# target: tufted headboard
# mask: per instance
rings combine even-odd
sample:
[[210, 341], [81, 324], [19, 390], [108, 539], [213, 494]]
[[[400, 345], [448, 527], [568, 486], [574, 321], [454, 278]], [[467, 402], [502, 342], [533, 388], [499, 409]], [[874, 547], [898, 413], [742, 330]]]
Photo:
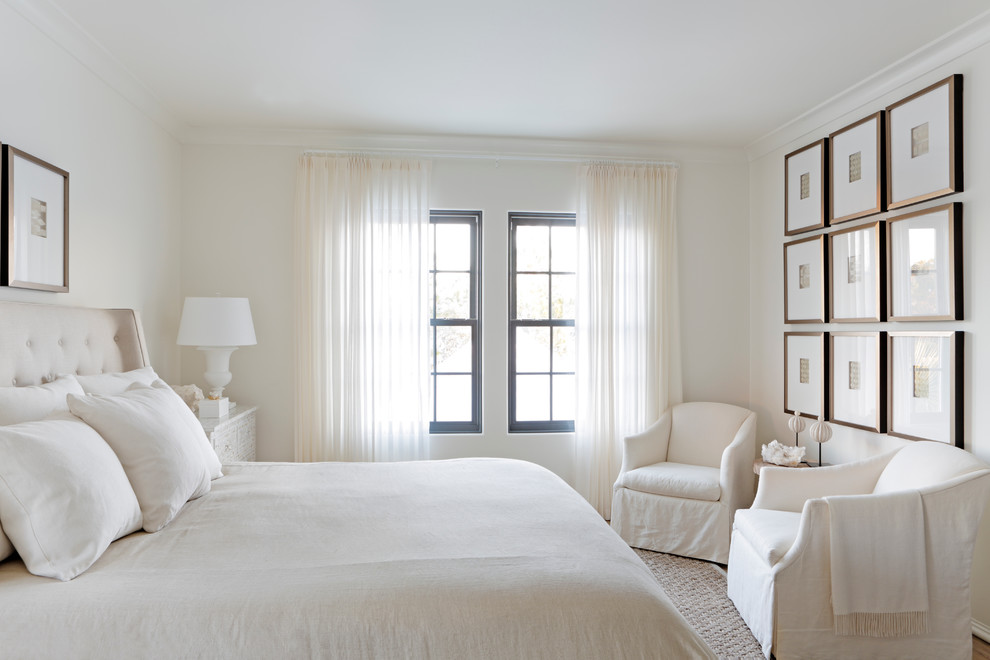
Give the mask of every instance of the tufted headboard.
[[88, 375], [131, 370], [150, 365], [139, 314], [129, 309], [98, 309], [4, 301], [0, 301], [0, 386], [23, 386], [40, 384], [61, 373]]

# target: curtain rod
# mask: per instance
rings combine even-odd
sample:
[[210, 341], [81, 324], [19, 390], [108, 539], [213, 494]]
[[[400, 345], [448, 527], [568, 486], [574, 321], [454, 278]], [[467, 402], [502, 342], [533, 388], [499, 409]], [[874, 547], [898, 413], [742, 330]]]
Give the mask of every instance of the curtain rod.
[[435, 159], [464, 159], [493, 160], [497, 163], [502, 160], [509, 161], [529, 161], [575, 163], [596, 163], [601, 162], [634, 165], [654, 165], [679, 167], [678, 163], [670, 161], [601, 156], [602, 155], [577, 155], [573, 156], [524, 154], [485, 154], [474, 152], [461, 153], [457, 152], [423, 152], [411, 150], [394, 149], [390, 150], [374, 149], [327, 150], [317, 149], [306, 149], [303, 155], [391, 155]]

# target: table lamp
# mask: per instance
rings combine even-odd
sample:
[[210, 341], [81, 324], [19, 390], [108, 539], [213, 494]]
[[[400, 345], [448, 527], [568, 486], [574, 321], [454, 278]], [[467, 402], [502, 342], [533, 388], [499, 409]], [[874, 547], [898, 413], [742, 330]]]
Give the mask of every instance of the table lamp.
[[248, 299], [224, 297], [186, 297], [184, 304], [176, 344], [183, 346], [195, 346], [204, 353], [206, 360], [205, 379], [210, 388], [207, 399], [200, 402], [199, 413], [201, 417], [221, 417], [229, 414], [229, 400], [223, 396], [223, 389], [231, 380], [229, 362], [232, 352], [241, 346], [253, 345], [257, 343]]

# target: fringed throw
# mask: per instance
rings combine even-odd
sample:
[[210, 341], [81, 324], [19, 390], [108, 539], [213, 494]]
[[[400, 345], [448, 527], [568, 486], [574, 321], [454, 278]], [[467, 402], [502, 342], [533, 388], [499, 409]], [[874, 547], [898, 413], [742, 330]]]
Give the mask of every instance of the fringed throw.
[[882, 613], [863, 612], [834, 616], [834, 631], [836, 635], [845, 636], [894, 637], [926, 634], [929, 630], [929, 619], [927, 611]]

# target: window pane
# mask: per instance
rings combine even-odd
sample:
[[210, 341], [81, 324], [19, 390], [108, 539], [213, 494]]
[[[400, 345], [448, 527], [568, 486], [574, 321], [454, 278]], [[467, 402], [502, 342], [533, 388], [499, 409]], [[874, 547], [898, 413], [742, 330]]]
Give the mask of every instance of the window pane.
[[576, 272], [576, 229], [572, 226], [555, 226], [551, 228], [552, 251], [551, 270], [558, 272]]
[[436, 273], [436, 281], [437, 313], [435, 318], [448, 319], [461, 319], [470, 318], [470, 275], [466, 273]]
[[572, 327], [557, 327], [553, 329], [553, 370], [556, 372], [576, 372], [575, 365], [576, 341], [575, 336], [575, 329]]
[[549, 319], [548, 299], [549, 275], [517, 275], [516, 280], [516, 319]]
[[518, 225], [515, 230], [516, 238], [516, 271], [549, 271], [549, 259], [550, 235], [548, 226], [534, 226]]
[[471, 269], [471, 229], [469, 225], [460, 223], [456, 224], [439, 223], [434, 225], [436, 234], [436, 270], [459, 270], [466, 271]]
[[553, 376], [553, 420], [573, 420], [575, 416], [575, 376], [571, 375]]
[[437, 345], [437, 372], [472, 372], [472, 351], [471, 328], [462, 326], [437, 326], [436, 331]]
[[516, 327], [516, 372], [550, 372], [550, 327]]
[[436, 421], [472, 421], [472, 397], [471, 376], [453, 376], [437, 375], [436, 379], [437, 387], [437, 398]]
[[516, 377], [516, 421], [545, 421], [550, 419], [550, 376], [521, 375]]
[[552, 282], [553, 293], [552, 302], [552, 318], [557, 319], [575, 319], [575, 297], [576, 275], [552, 275]]

